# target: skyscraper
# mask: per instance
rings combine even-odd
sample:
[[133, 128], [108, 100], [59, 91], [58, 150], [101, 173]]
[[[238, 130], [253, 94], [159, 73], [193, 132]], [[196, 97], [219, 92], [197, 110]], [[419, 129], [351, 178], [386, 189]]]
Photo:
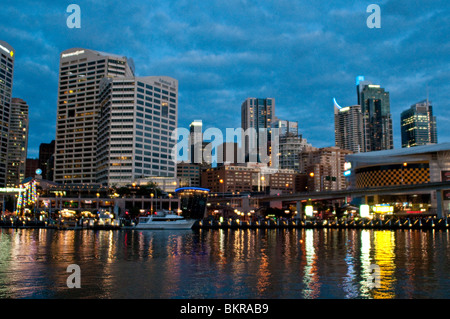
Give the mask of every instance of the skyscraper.
[[357, 83], [358, 103], [361, 107], [361, 111], [363, 116], [363, 133], [364, 139], [363, 143], [365, 147], [364, 152], [390, 149], [393, 149], [393, 139], [392, 120], [390, 110], [390, 103], [389, 92], [377, 85], [370, 84], [370, 82], [364, 81], [362, 77], [357, 77]]
[[7, 165], [8, 157], [8, 147], [9, 125], [11, 109], [11, 105], [13, 81], [15, 50], [7, 43], [1, 40], [0, 41], [0, 140], [0, 187], [6, 186]]
[[100, 108], [98, 101], [100, 81], [106, 77], [134, 76], [134, 63], [126, 57], [79, 48], [62, 51], [60, 58], [60, 68], [58, 96], [55, 150], [55, 160], [54, 181], [66, 183], [96, 183], [96, 160], [98, 119]]
[[201, 164], [203, 161], [203, 125], [202, 120], [194, 120], [190, 125], [189, 145], [188, 154], [190, 161], [190, 163], [195, 164]]
[[363, 134], [363, 119], [360, 105], [341, 107], [334, 98], [335, 136], [335, 145], [342, 149], [350, 150], [355, 153], [362, 152], [365, 150]]
[[172, 158], [171, 152], [175, 145], [175, 141], [171, 139], [172, 132], [177, 128], [178, 80], [164, 76], [150, 76], [148, 77], [122, 77], [106, 78], [101, 81], [99, 101], [101, 106], [99, 117], [97, 163], [97, 182], [108, 186], [119, 185], [128, 185], [138, 180], [150, 177], [176, 177], [176, 159]]
[[7, 181], [7, 187], [17, 187], [25, 177], [26, 163], [27, 156], [28, 136], [29, 123], [28, 112], [28, 106], [26, 102], [19, 98], [12, 98], [9, 129], [8, 148]]
[[255, 162], [267, 162], [270, 166], [271, 147], [270, 143], [271, 139], [271, 130], [273, 126], [275, 118], [275, 99], [271, 98], [248, 98], [241, 104], [241, 126], [244, 132], [250, 133], [249, 129], [253, 130], [254, 134], [243, 134], [241, 147], [243, 147], [246, 161]]
[[428, 100], [424, 100], [415, 104], [414, 104], [408, 109], [401, 113], [401, 126], [402, 148], [430, 144], [437, 144], [437, 137], [436, 118], [433, 114], [432, 105]]

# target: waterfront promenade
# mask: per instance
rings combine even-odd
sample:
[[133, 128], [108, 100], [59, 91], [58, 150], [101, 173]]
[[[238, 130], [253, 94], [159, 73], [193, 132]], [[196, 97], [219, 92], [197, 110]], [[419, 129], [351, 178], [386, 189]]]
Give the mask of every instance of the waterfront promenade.
[[[370, 229], [391, 230], [402, 229], [441, 230], [449, 230], [450, 218], [418, 217], [420, 218], [393, 218], [385, 220], [354, 219], [352, 220], [311, 220], [289, 219], [266, 219], [255, 221], [244, 221], [237, 219], [231, 219], [223, 221], [205, 219], [199, 221], [194, 225], [193, 229], [294, 229], [303, 228], [307, 229], [316, 228], [355, 229]], [[129, 230], [134, 228], [128, 220], [120, 220], [119, 225], [93, 225], [95, 226], [84, 225], [77, 227], [62, 227], [56, 222], [42, 221], [31, 219], [9, 218], [2, 218], [0, 221], [0, 228], [46, 228], [66, 230], [71, 229], [77, 230], [82, 229], [109, 230], [119, 230], [124, 229]]]

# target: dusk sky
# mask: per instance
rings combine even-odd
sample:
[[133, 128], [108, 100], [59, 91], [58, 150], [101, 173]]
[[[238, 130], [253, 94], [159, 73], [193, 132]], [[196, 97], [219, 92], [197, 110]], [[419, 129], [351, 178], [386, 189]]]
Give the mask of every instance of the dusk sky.
[[[187, 127], [192, 120], [202, 119], [205, 128], [214, 127], [222, 129], [241, 127], [241, 103], [248, 97], [276, 98], [276, 117], [299, 122], [300, 133], [315, 147], [334, 146], [334, 126], [333, 97], [342, 106], [357, 104], [355, 77], [361, 75], [390, 92], [395, 148], [400, 148], [400, 113], [411, 105], [427, 98], [427, 92], [437, 118], [438, 142], [450, 142], [450, 7], [447, 0], [419, 1], [404, 0], [380, 1], [283, 1], [249, 1], [243, 0], [209, 1], [101, 1], [97, 0], [73, 1], [53, 1], [3, 1], [0, 13], [0, 39], [9, 43], [16, 51], [13, 96], [23, 98], [30, 105], [30, 123], [28, 157], [38, 157], [39, 143], [47, 143], [55, 138], [59, 58], [61, 51], [78, 47], [126, 56], [134, 60], [137, 76], [167, 75], [179, 80], [179, 127]], [[67, 28], [67, 5], [77, 3], [81, 9], [81, 29]], [[368, 28], [366, 7], [374, 2], [381, 7], [381, 28]]]

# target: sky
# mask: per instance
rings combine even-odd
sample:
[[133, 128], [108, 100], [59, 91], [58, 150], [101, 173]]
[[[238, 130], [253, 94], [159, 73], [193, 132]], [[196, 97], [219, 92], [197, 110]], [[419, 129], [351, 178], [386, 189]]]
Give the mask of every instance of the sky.
[[[447, 96], [450, 90], [450, 7], [447, 0], [323, 1], [284, 0], [250, 1], [245, 0], [117, 1], [85, 0], [81, 1], [18, 1], [4, 1], [0, 13], [0, 38], [15, 48], [15, 62], [13, 96], [24, 99], [29, 104], [30, 120], [28, 158], [38, 157], [40, 143], [48, 143], [55, 138], [55, 131], [60, 52], [78, 47], [126, 56], [134, 60], [137, 76], [171, 76], [179, 81], [179, 127], [187, 128], [191, 121], [201, 119], [205, 128], [237, 128], [241, 126], [241, 104], [247, 97], [274, 98], [276, 102], [275, 113], [278, 118], [298, 122], [300, 133], [315, 147], [334, 146], [334, 121], [333, 98], [342, 106], [357, 104], [355, 78], [360, 75], [389, 91], [393, 123], [395, 148], [401, 148], [400, 113], [415, 103], [430, 98], [437, 121], [438, 142], [450, 142], [450, 100]], [[69, 28], [67, 7], [73, 3], [79, 5], [81, 10], [81, 28]], [[381, 28], [367, 27], [367, 18], [373, 13], [366, 10], [371, 3], [380, 6]]]

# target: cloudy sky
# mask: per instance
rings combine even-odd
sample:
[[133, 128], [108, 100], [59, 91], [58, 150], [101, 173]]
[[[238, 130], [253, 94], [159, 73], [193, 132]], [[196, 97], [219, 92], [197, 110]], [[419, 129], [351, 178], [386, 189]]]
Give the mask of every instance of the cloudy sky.
[[[429, 97], [433, 104], [437, 122], [439, 142], [450, 142], [450, 130], [450, 7], [447, 0], [324, 1], [284, 0], [262, 1], [238, 0], [216, 1], [183, 0], [107, 1], [94, 0], [70, 1], [19, 1], [4, 2], [0, 11], [0, 38], [13, 46], [16, 51], [13, 95], [27, 101], [30, 107], [29, 157], [37, 157], [40, 142], [50, 142], [55, 136], [56, 110], [59, 56], [65, 49], [80, 47], [127, 56], [135, 61], [137, 76], [166, 75], [179, 79], [179, 126], [187, 127], [192, 120], [202, 119], [205, 127], [230, 128], [240, 127], [240, 105], [248, 97], [272, 97], [276, 99], [276, 114], [279, 118], [298, 121], [301, 134], [316, 147], [334, 146], [333, 97], [343, 106], [356, 104], [355, 77], [361, 75], [390, 92], [395, 147], [400, 148], [400, 113], [412, 104]], [[81, 29], [70, 29], [65, 22], [70, 14], [65, 11], [70, 3], [77, 3], [81, 9]], [[366, 21], [370, 14], [365, 11], [372, 2], [381, 7], [381, 29], [368, 29]]]

